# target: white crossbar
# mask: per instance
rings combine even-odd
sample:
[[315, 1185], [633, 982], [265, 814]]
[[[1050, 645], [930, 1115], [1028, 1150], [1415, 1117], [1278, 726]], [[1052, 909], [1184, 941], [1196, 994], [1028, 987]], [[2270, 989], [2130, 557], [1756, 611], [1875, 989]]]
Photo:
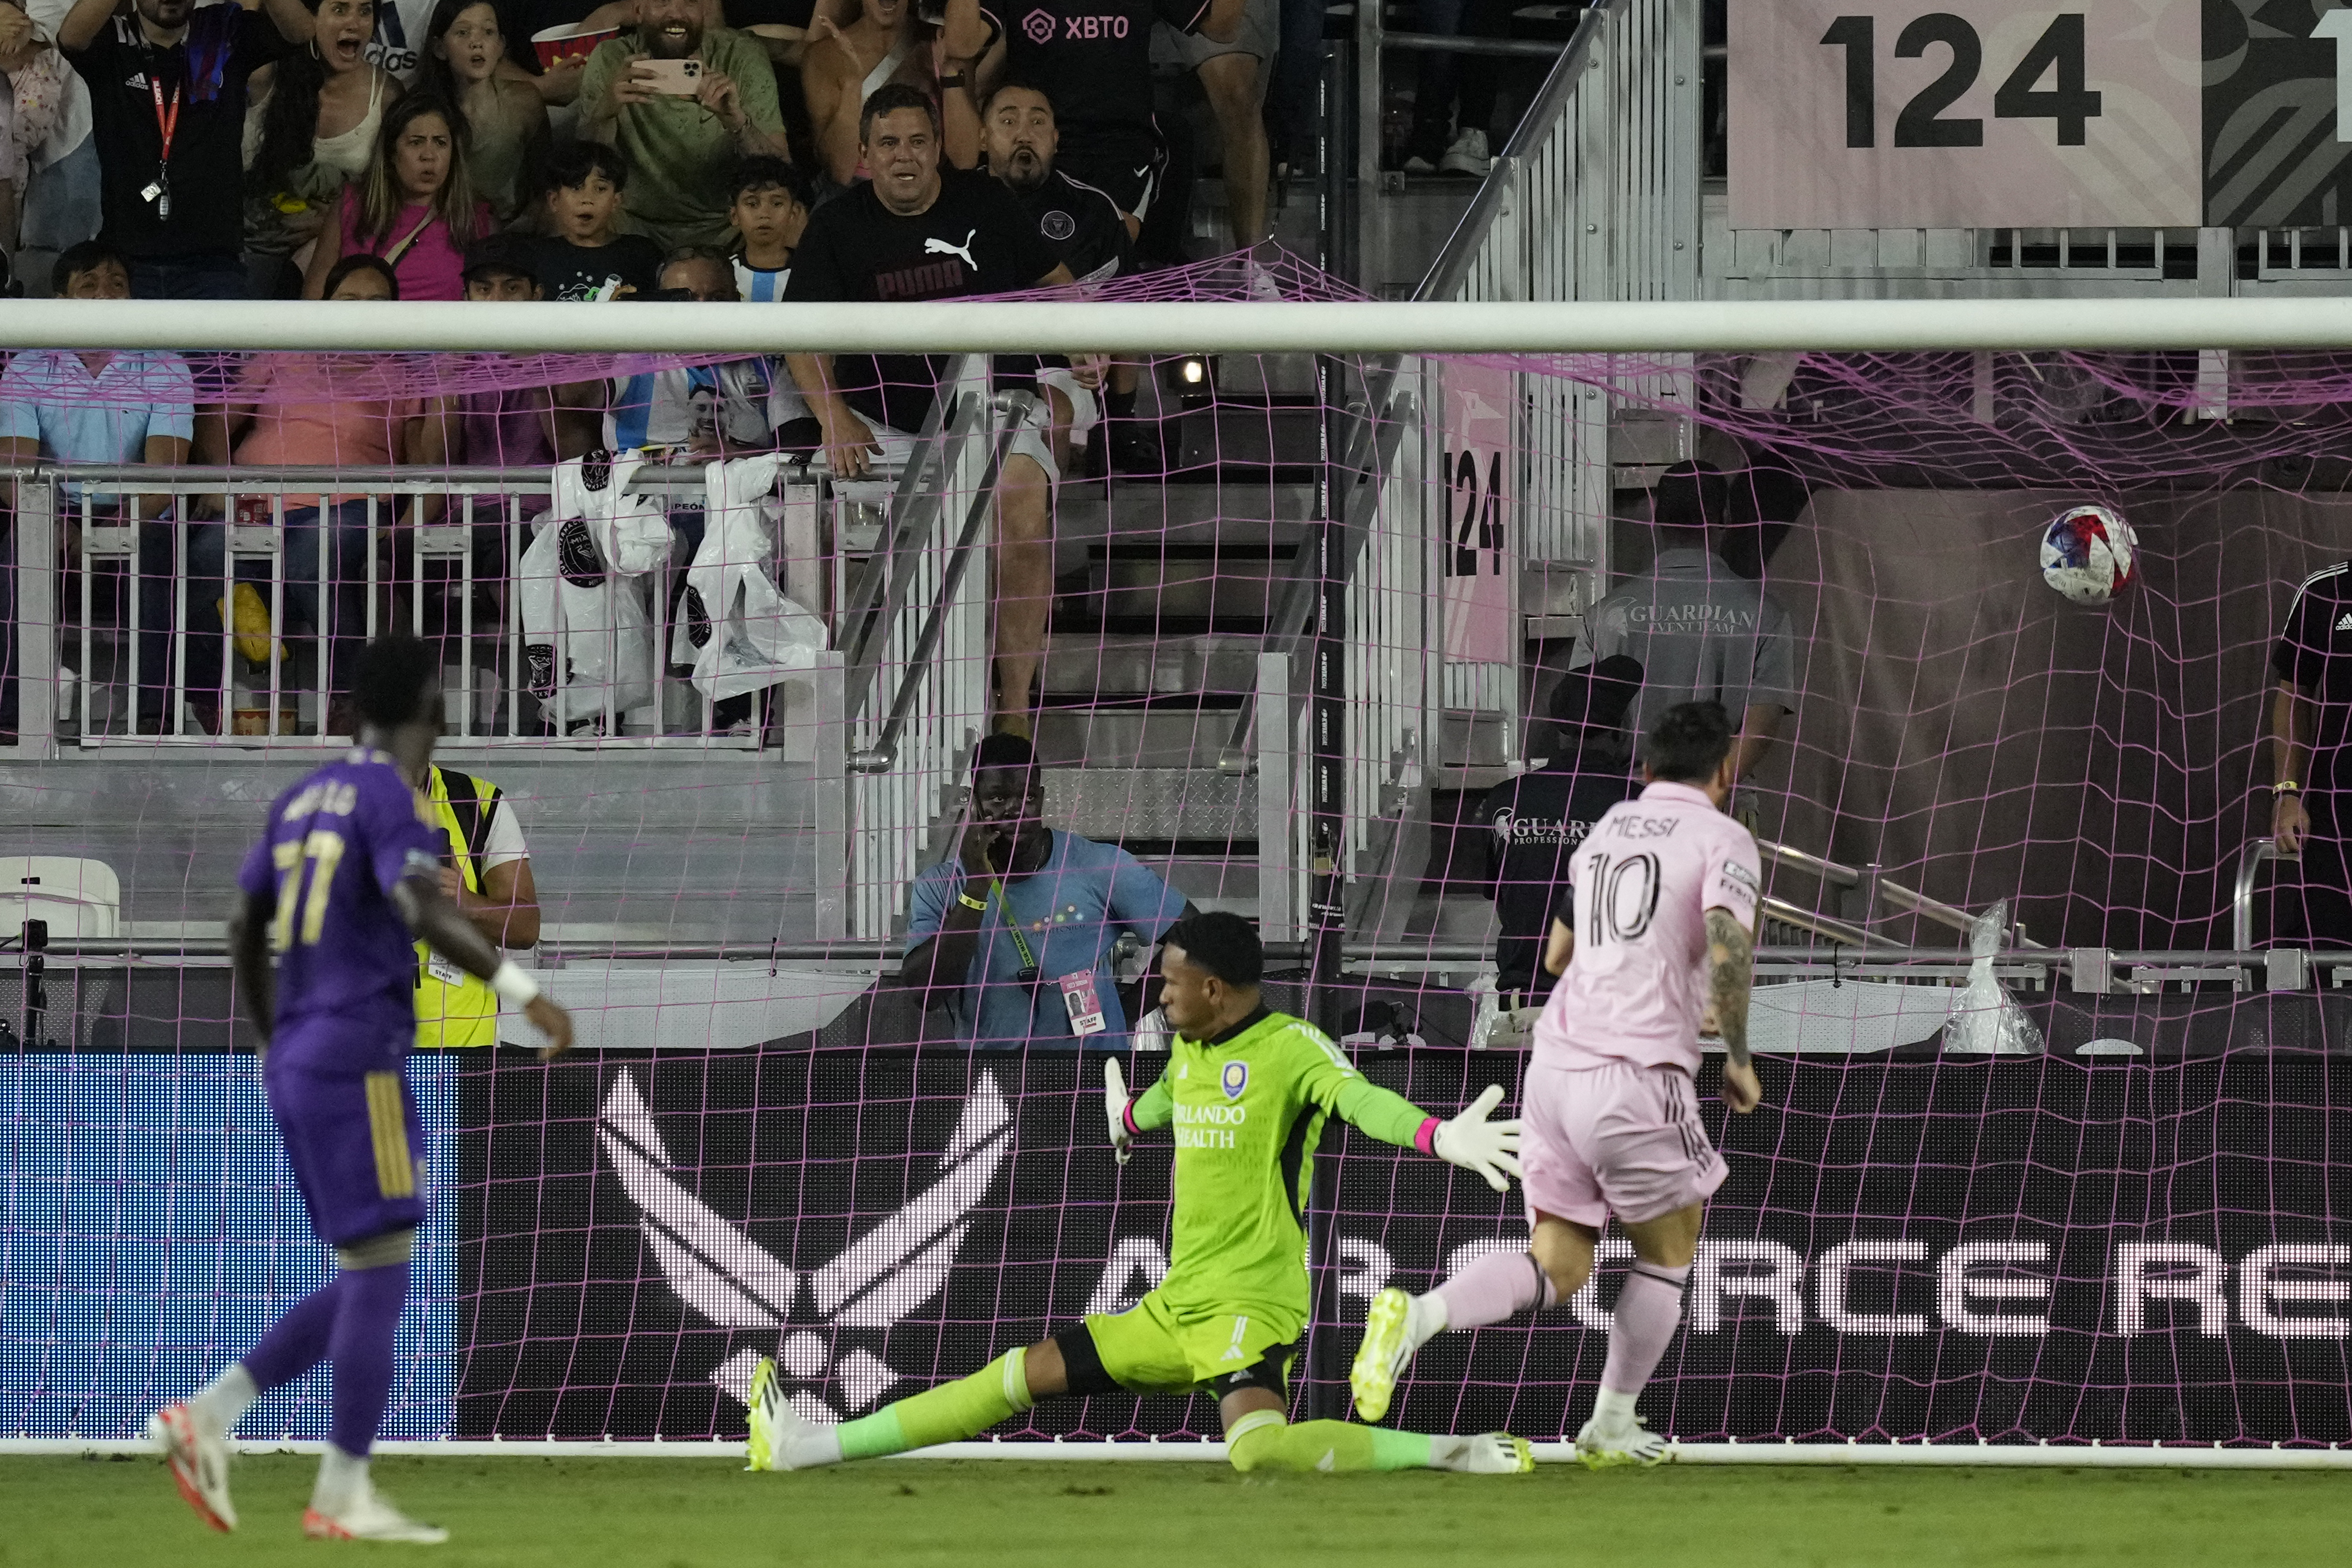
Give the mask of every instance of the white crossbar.
[[751, 353], [797, 351], [1087, 353], [1110, 345], [1142, 353], [1664, 353], [1792, 351], [2329, 349], [2352, 347], [2352, 297], [2138, 300], [1806, 300], [1678, 302], [1052, 302], [744, 305], [676, 303], [227, 302], [39, 300], [11, 303], [0, 348], [563, 353]]

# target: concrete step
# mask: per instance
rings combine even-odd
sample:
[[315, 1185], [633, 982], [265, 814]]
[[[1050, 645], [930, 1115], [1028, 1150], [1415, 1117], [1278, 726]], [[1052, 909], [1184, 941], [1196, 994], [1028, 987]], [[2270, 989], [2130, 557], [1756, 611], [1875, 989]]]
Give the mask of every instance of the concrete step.
[[1097, 840], [1136, 847], [1220, 846], [1224, 853], [1254, 855], [1257, 831], [1255, 781], [1242, 777], [1226, 777], [1211, 769], [1175, 767], [1071, 767], [1048, 764], [1045, 772], [1045, 817], [1051, 824]]
[[1119, 704], [1074, 704], [1045, 706], [1039, 714], [1034, 740], [1039, 759], [1045, 766], [1090, 770], [1159, 769], [1213, 771], [1220, 753], [1231, 737], [1238, 706], [1238, 698], [1219, 695], [1196, 700]]
[[1277, 478], [1294, 478], [1297, 469], [1311, 470], [1323, 460], [1321, 413], [1314, 405], [1233, 401], [1222, 393], [1216, 399], [1172, 416], [1167, 441], [1171, 455], [1171, 478], [1181, 483], [1202, 469], [1273, 469]]
[[1206, 695], [1236, 695], [1254, 689], [1261, 639], [1253, 637], [1205, 635], [1170, 637], [1141, 635], [1104, 634], [1091, 632], [1055, 634], [1049, 638], [1041, 688], [1046, 700], [1090, 700]]
[[1287, 579], [1293, 552], [1289, 548], [1234, 541], [1190, 543], [1142, 539], [1089, 545], [1083, 580], [1075, 572], [1057, 585], [1055, 630], [1153, 631], [1164, 636], [1194, 633], [1255, 633], [1263, 630], [1280, 584]]

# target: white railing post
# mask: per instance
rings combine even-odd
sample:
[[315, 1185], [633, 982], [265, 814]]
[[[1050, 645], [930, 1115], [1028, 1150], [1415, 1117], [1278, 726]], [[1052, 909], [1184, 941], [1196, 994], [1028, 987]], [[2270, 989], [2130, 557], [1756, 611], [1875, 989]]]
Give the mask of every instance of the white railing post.
[[812, 694], [813, 750], [812, 789], [814, 797], [815, 935], [821, 942], [849, 937], [855, 860], [849, 847], [848, 775], [845, 763], [848, 739], [845, 714], [845, 658], [835, 650], [820, 656], [820, 663], [803, 679]]
[[1295, 732], [1288, 655], [1265, 651], [1256, 660], [1255, 703], [1256, 795], [1258, 831], [1258, 910], [1261, 938], [1267, 942], [1298, 941], [1302, 936], [1297, 912], [1303, 906], [1299, 880], [1303, 868], [1300, 837], [1301, 806], [1294, 776]]
[[[59, 667], [58, 584], [61, 577], [58, 556], [59, 486], [52, 472], [18, 481], [15, 529], [16, 555], [15, 666], [18, 707], [16, 755], [26, 760], [45, 760], [57, 756], [57, 679]], [[87, 658], [79, 676], [86, 728], [89, 689]], [[85, 593], [89, 576], [84, 572]]]

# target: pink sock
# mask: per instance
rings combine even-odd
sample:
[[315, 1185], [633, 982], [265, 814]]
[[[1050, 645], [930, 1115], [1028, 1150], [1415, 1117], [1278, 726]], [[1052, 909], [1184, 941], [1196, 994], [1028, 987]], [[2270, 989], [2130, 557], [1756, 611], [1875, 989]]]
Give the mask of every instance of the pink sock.
[[1448, 1329], [1464, 1330], [1497, 1322], [1532, 1307], [1553, 1305], [1557, 1295], [1548, 1277], [1530, 1253], [1491, 1253], [1481, 1256], [1436, 1288], [1435, 1292], [1445, 1303]]
[[1674, 1335], [1681, 1319], [1683, 1292], [1689, 1270], [1638, 1261], [1631, 1268], [1616, 1304], [1601, 1384], [1602, 1390], [1630, 1397], [1641, 1393]]

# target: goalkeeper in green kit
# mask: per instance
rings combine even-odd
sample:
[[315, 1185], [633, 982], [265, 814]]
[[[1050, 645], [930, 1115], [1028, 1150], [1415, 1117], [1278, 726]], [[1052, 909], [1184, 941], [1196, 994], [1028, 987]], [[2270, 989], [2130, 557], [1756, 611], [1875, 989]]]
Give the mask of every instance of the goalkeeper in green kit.
[[1171, 1265], [1165, 1280], [1126, 1313], [1095, 1314], [1036, 1344], [1009, 1352], [978, 1372], [839, 1426], [807, 1422], [782, 1396], [772, 1361], [760, 1362], [751, 1388], [750, 1468], [780, 1471], [884, 1456], [976, 1436], [1045, 1397], [1213, 1391], [1234, 1468], [1245, 1471], [1446, 1469], [1506, 1475], [1532, 1469], [1529, 1445], [1511, 1435], [1427, 1436], [1330, 1420], [1288, 1422], [1288, 1376], [1310, 1310], [1304, 1215], [1317, 1142], [1332, 1111], [1380, 1140], [1418, 1149], [1479, 1173], [1498, 1192], [1517, 1172], [1517, 1121], [1486, 1120], [1503, 1094], [1494, 1086], [1453, 1121], [1443, 1121], [1363, 1079], [1322, 1033], [1298, 1019], [1267, 1010], [1259, 1000], [1264, 952], [1250, 924], [1227, 912], [1187, 917], [1164, 937], [1162, 1005], [1175, 1037], [1160, 1082], [1130, 1099], [1115, 1059], [1106, 1064], [1108, 1133], [1122, 1163], [1135, 1135], [1172, 1127], [1176, 1147]]

